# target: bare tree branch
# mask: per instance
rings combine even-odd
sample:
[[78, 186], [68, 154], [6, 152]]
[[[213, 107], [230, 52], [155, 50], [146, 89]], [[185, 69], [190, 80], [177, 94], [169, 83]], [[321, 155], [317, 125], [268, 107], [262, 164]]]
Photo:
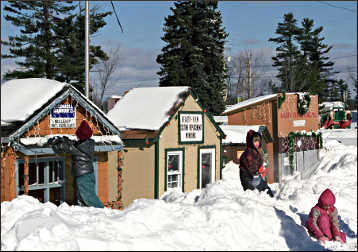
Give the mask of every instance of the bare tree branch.
[[107, 88], [110, 86], [113, 75], [116, 73], [120, 64], [120, 49], [119, 47], [117, 48], [111, 48], [108, 54], [109, 58], [106, 60], [102, 60], [97, 64], [96, 69], [99, 85], [96, 85], [98, 89], [98, 91], [94, 92], [95, 98], [94, 96], [94, 100], [96, 100], [99, 102], [97, 103], [101, 105], [101, 108], [104, 108], [103, 103], [104, 105], [103, 97], [104, 99], [104, 94]]

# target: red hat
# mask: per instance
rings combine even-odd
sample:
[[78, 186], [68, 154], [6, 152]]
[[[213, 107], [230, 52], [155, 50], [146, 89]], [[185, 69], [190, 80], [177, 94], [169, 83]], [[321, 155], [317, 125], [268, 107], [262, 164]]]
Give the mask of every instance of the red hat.
[[78, 128], [75, 133], [80, 140], [85, 140], [91, 137], [93, 133], [92, 129], [91, 128], [85, 120], [83, 120]]

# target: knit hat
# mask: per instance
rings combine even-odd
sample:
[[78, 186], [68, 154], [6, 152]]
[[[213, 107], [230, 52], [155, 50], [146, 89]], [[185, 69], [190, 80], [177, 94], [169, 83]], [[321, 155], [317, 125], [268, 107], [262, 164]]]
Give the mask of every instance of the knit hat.
[[83, 120], [78, 128], [75, 133], [80, 140], [85, 140], [91, 137], [93, 133], [92, 129], [91, 128], [85, 120]]

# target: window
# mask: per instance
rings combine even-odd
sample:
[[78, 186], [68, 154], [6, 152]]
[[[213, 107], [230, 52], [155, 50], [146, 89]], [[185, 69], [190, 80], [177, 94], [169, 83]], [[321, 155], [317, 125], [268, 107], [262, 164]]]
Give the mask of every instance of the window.
[[[53, 202], [54, 204], [58, 205], [64, 201], [65, 197], [64, 183], [65, 177], [65, 164], [64, 159], [54, 158], [40, 158], [36, 159], [29, 159], [29, 175], [28, 179], [29, 183], [28, 185], [29, 195], [33, 196], [43, 203], [49, 201]], [[17, 166], [17, 195], [24, 194], [24, 160], [19, 160]]]
[[183, 151], [169, 151], [166, 156], [167, 162], [167, 168], [166, 166], [167, 172], [167, 184], [166, 186], [167, 190], [182, 190], [182, 175], [183, 155]]

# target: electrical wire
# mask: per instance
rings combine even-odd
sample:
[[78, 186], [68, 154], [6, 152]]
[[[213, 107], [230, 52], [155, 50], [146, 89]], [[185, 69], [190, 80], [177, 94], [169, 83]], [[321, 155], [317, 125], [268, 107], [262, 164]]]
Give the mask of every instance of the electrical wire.
[[357, 11], [355, 10], [340, 6], [338, 6], [322, 1], [317, 1], [318, 3], [325, 4], [332, 7], [342, 9], [347, 10], [351, 12], [356, 13]]

